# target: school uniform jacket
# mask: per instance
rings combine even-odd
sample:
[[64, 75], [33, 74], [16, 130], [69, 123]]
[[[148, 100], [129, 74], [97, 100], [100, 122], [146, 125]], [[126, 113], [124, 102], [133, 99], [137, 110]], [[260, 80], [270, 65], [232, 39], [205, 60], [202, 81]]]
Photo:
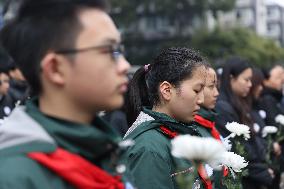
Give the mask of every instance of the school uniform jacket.
[[118, 144], [120, 137], [107, 125], [98, 118], [94, 120], [93, 124], [87, 125], [67, 121], [45, 115], [38, 109], [37, 100], [36, 99], [27, 102], [26, 106], [21, 106], [15, 109], [0, 127], [0, 188], [3, 189], [56, 189], [84, 188], [88, 189], [95, 188], [111, 188], [116, 189], [129, 188], [133, 188], [126, 177], [127, 172], [120, 168], [120, 175], [116, 172], [116, 167], [120, 165], [118, 150]]
[[[202, 136], [203, 137], [212, 137], [221, 142], [222, 142], [221, 136], [218, 130], [216, 129], [215, 124], [215, 119], [217, 115], [217, 114], [215, 111], [206, 109], [206, 108], [201, 107], [201, 108], [198, 113], [195, 117], [195, 121], [194, 124], [196, 127], [196, 128]], [[214, 188], [219, 189], [226, 189], [227, 187], [223, 185], [222, 180], [222, 178], [228, 174], [227, 171], [228, 170], [218, 171], [214, 170], [213, 173], [213, 174], [210, 178], [213, 182], [213, 184]]]
[[[175, 179], [177, 175], [184, 174], [194, 174], [189, 170], [192, 166], [190, 162], [185, 160], [174, 158], [171, 154], [171, 145], [170, 143], [171, 139], [180, 134], [200, 135], [197, 130], [190, 126], [183, 124], [164, 114], [152, 111], [148, 109], [144, 108], [134, 123], [125, 135], [125, 139], [133, 139], [136, 144], [128, 148], [125, 159], [134, 178], [135, 183], [138, 188], [153, 189], [178, 189], [179, 187]], [[201, 182], [201, 188], [203, 188], [202, 184]]]

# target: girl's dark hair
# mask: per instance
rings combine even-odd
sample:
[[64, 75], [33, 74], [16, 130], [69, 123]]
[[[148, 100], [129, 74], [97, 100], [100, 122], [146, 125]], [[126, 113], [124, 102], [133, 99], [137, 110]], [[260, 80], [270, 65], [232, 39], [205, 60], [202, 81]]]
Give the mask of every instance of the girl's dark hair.
[[249, 94], [247, 98], [248, 105], [252, 108], [253, 108], [254, 103], [256, 103], [258, 99], [255, 98], [255, 92], [257, 88], [259, 85], [263, 85], [264, 78], [265, 78], [263, 73], [261, 69], [254, 67], [252, 68], [253, 74], [251, 80], [252, 86], [251, 86]]
[[[255, 94], [254, 96], [256, 90], [259, 85], [263, 85], [264, 76], [262, 70], [258, 68], [254, 67], [252, 69], [253, 73], [251, 81], [252, 85], [252, 86], [250, 90], [249, 94], [247, 98], [247, 103], [252, 111], [253, 108], [255, 108], [252, 106], [256, 105], [258, 99], [255, 98]], [[255, 136], [256, 133], [253, 127], [253, 125], [249, 125], [252, 132], [251, 131], [252, 136]]]
[[221, 76], [220, 91], [226, 95], [228, 101], [232, 106], [235, 110], [239, 116], [241, 123], [250, 125], [253, 123], [252, 122], [249, 115], [250, 109], [245, 98], [242, 98], [236, 95], [232, 90], [231, 81], [232, 77], [236, 78], [245, 70], [251, 67], [248, 61], [247, 60], [240, 57], [232, 57], [228, 59], [224, 65], [223, 70], [223, 72]]
[[133, 123], [137, 117], [143, 106], [147, 106], [152, 107], [160, 103], [159, 84], [164, 81], [167, 81], [173, 85], [178, 88], [181, 82], [184, 80], [192, 77], [192, 74], [197, 67], [203, 66], [207, 67], [207, 63], [203, 57], [193, 50], [186, 48], [169, 48], [164, 50], [155, 58], [153, 63], [149, 66], [141, 67], [134, 75], [130, 82], [129, 89], [126, 100], [126, 112], [129, 126]]
[[252, 82], [252, 86], [250, 90], [250, 96], [251, 94], [253, 98], [253, 95], [256, 89], [259, 85], [263, 85], [263, 81], [265, 77], [264, 76], [263, 72], [258, 68], [255, 68], [254, 66], [253, 70], [253, 74], [251, 82]]

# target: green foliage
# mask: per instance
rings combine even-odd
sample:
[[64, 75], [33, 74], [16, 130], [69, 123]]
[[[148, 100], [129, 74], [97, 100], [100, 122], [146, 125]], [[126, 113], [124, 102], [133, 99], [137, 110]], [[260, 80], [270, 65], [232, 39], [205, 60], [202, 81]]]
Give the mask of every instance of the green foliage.
[[[247, 167], [243, 169], [242, 172], [234, 172], [231, 168], [227, 168], [229, 169], [229, 173], [228, 176], [223, 179], [223, 182], [225, 186], [229, 189], [242, 189], [241, 178], [245, 176], [248, 176], [248, 169]], [[242, 136], [236, 136], [232, 139], [233, 141], [233, 152], [245, 158], [246, 161], [247, 159], [247, 153], [245, 149], [244, 142], [244, 140]]]
[[[183, 35], [192, 23], [194, 18], [198, 17], [202, 18], [206, 10], [211, 10], [215, 16], [218, 10], [228, 11], [234, 8], [235, 0], [179, 0], [175, 1], [169, 0], [135, 0], [131, 1], [127, 0], [111, 0], [112, 8], [112, 16], [122, 32], [127, 52], [126, 56], [130, 63], [135, 64], [142, 65], [150, 63], [162, 48], [173, 46], [193, 47], [201, 52], [212, 62], [234, 55], [242, 56], [248, 59], [254, 64], [261, 67], [265, 65], [284, 60], [284, 52], [282, 48], [278, 46], [271, 40], [258, 36], [252, 31], [245, 29], [236, 28], [228, 31], [224, 31], [218, 28], [211, 32], [204, 29], [197, 31], [192, 35]], [[139, 31], [138, 24], [141, 18], [155, 18], [158, 17], [168, 20], [170, 24], [175, 26], [176, 31], [176, 35], [170, 37], [166, 35], [158, 38], [145, 39], [143, 35], [143, 31]]]
[[[119, 0], [121, 1], [114, 0], [110, 0], [111, 4], [113, 8], [113, 12], [119, 8], [120, 10], [118, 14], [115, 13], [115, 18], [119, 23], [124, 25], [131, 24], [136, 21], [139, 16], [144, 15], [155, 14], [161, 16], [166, 16], [173, 19], [178, 18], [183, 20], [184, 18], [188, 20], [195, 15], [202, 16], [206, 10], [211, 10], [215, 12], [219, 10], [226, 11], [231, 10], [235, 4], [235, 0], [174, 0], [176, 1], [170, 0], [135, 0], [131, 1], [127, 0]], [[144, 11], [138, 11], [142, 9]]]
[[179, 174], [177, 175], [175, 181], [176, 179], [177, 185], [178, 185], [180, 189], [192, 189], [194, 184], [196, 183], [200, 183], [200, 180], [198, 178], [198, 174], [195, 168], [193, 166], [193, 171], [191, 173], [187, 174]]
[[224, 185], [229, 189], [242, 189], [241, 179], [240, 176], [237, 175], [234, 179], [230, 174], [229, 176], [225, 177], [224, 181]]
[[277, 61], [284, 60], [284, 49], [278, 46], [271, 40], [258, 36], [253, 32], [249, 30], [238, 28], [236, 28], [229, 31], [223, 31], [219, 29], [215, 29], [213, 32], [209, 32], [205, 31], [199, 32], [194, 37], [192, 42], [194, 46], [202, 51], [207, 57], [213, 61], [217, 59], [224, 58], [234, 55], [238, 55], [246, 58], [250, 60], [254, 64], [258, 66], [262, 66], [273, 63]]
[[138, 37], [127, 37], [123, 40], [126, 47], [127, 52], [126, 56], [128, 60], [131, 64], [139, 65], [143, 65], [147, 64], [152, 63], [152, 60], [157, 56], [161, 49], [167, 48], [170, 47], [178, 47], [176, 46], [189, 47], [190, 45], [190, 38], [188, 37], [176, 37], [163, 39], [147, 40], [146, 40], [141, 37], [137, 36]]
[[281, 162], [280, 157], [275, 155], [274, 152], [274, 150], [273, 143], [276, 142], [280, 144], [283, 143], [284, 137], [284, 131], [283, 129], [284, 125], [280, 124], [282, 123], [277, 123], [277, 127], [278, 129], [277, 133], [272, 135], [270, 134], [268, 135], [267, 142], [267, 146], [266, 161], [269, 165], [274, 171], [280, 171]]
[[191, 37], [184, 37], [178, 36], [170, 38], [147, 41], [141, 37], [134, 37], [136, 38], [129, 37], [125, 38], [128, 60], [133, 64], [139, 64], [141, 65], [150, 63], [158, 53], [160, 49], [172, 46], [178, 46], [191, 47], [198, 50], [212, 62], [232, 56], [237, 55], [244, 57], [250, 60], [252, 64], [262, 67], [280, 61], [284, 61], [284, 49], [276, 45], [274, 41], [258, 36], [251, 31], [244, 29], [237, 28], [229, 31], [224, 31], [217, 29], [212, 32], [204, 31], [199, 31]]
[[234, 149], [233, 151], [237, 154], [245, 158], [246, 160], [247, 158], [247, 153], [245, 149], [244, 142], [245, 142], [243, 138], [239, 136], [237, 136], [233, 139], [234, 141], [233, 140], [234, 144]]

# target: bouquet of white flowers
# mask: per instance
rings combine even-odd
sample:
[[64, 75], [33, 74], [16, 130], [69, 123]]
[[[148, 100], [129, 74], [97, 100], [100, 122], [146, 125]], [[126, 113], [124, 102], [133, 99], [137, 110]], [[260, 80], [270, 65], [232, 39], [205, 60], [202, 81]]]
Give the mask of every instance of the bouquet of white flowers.
[[278, 130], [277, 127], [273, 126], [265, 126], [262, 130], [262, 137], [266, 137], [268, 134], [272, 134], [277, 133]]
[[282, 142], [284, 139], [284, 129], [283, 131], [284, 124], [284, 115], [280, 114], [275, 117], [275, 121], [278, 125], [278, 130], [274, 139], [275, 139], [276, 142]]
[[222, 164], [228, 167], [231, 171], [232, 172], [241, 172], [243, 168], [245, 168], [248, 164], [249, 163], [245, 161], [244, 157], [241, 156], [236, 154], [233, 152], [225, 152], [224, 154], [223, 152], [222, 160]]
[[[234, 183], [240, 181], [236, 179], [235, 172], [241, 172], [243, 168], [245, 168], [248, 164], [244, 159], [244, 158], [232, 152], [227, 152], [224, 145], [219, 141], [212, 138], [203, 138], [194, 136], [186, 135], [176, 136], [172, 141], [172, 152], [173, 156], [186, 159], [192, 161], [194, 166], [190, 169], [193, 170], [200, 166], [201, 163], [205, 165], [205, 169], [209, 177], [212, 175], [214, 170], [219, 170], [223, 168], [221, 167], [227, 166], [229, 169], [234, 180], [235, 181], [230, 181], [228, 177], [227, 181], [228, 185], [230, 189], [240, 186]], [[196, 175], [192, 174], [192, 178], [187, 180], [185, 185], [190, 186], [190, 188], [198, 188], [200, 185], [200, 180], [195, 180]]]
[[186, 135], [180, 135], [182, 136], [175, 137], [172, 141], [172, 152], [173, 156], [186, 159], [197, 162], [202, 162], [207, 163], [213, 167], [215, 167], [219, 164], [222, 157], [222, 153], [226, 151], [224, 147], [221, 143], [216, 140], [212, 138], [203, 138], [194, 136]]
[[200, 184], [201, 180], [197, 177], [197, 168], [198, 170], [203, 167], [205, 172], [205, 179], [208, 179], [213, 173], [213, 168], [220, 169], [220, 165], [222, 160], [222, 154], [226, 151], [224, 145], [220, 142], [212, 138], [203, 138], [194, 136], [186, 135], [182, 135], [175, 137], [172, 141], [172, 152], [173, 156], [180, 158], [187, 159], [193, 163], [193, 167], [190, 168], [190, 172], [193, 174], [187, 175], [177, 173], [173, 176], [177, 176], [177, 180], [181, 188], [186, 188], [195, 189], [200, 188]]
[[283, 125], [284, 125], [284, 115], [280, 114], [278, 114], [275, 118], [275, 122], [280, 124]]
[[224, 181], [223, 181], [227, 188], [230, 189], [240, 189], [242, 188], [241, 183], [241, 179], [240, 175], [235, 174], [238, 173], [242, 172], [242, 168], [243, 170], [248, 164], [242, 156], [238, 155], [233, 152], [225, 152], [223, 155], [222, 163], [230, 170], [230, 176], [226, 177], [225, 177]]
[[247, 140], [250, 138], [250, 130], [248, 126], [243, 124], [240, 124], [236, 122], [230, 122], [232, 123], [228, 123], [225, 125], [226, 129], [230, 131], [232, 133], [226, 138], [234, 138], [236, 136], [242, 136], [243, 134], [244, 139]]
[[244, 148], [243, 141], [243, 140], [247, 140], [250, 139], [250, 129], [247, 125], [236, 123], [238, 122], [230, 122], [232, 123], [228, 123], [224, 126], [232, 133], [230, 135], [225, 138], [225, 140], [227, 140], [231, 138], [233, 138], [234, 150], [236, 153], [244, 157], [246, 157], [246, 152]]
[[[225, 185], [229, 188], [237, 188], [241, 187], [240, 179], [242, 175], [243, 176], [247, 175], [248, 171], [245, 167], [247, 166], [247, 161], [246, 163], [244, 159], [247, 157], [247, 153], [245, 149], [244, 143], [245, 141], [250, 139], [250, 128], [246, 125], [235, 122], [230, 122], [232, 123], [228, 123], [224, 126], [232, 133], [230, 135], [225, 138], [225, 140], [234, 139], [232, 140], [233, 144], [233, 151], [235, 152], [228, 152], [224, 154], [224, 165], [225, 165], [229, 168], [230, 172], [231, 173], [229, 178], [225, 178]], [[240, 173], [242, 174], [235, 174], [240, 172], [240, 168], [245, 168], [243, 169], [245, 170]], [[231, 180], [230, 177], [234, 177]]]

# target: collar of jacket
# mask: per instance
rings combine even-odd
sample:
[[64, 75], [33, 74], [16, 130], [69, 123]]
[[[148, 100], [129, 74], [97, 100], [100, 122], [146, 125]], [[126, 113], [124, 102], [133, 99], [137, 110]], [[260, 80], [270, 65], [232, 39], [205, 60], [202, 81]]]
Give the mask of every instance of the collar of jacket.
[[143, 107], [143, 112], [153, 118], [155, 119], [153, 120], [145, 121], [135, 128], [130, 134], [125, 137], [125, 139], [135, 138], [141, 134], [149, 130], [154, 129], [158, 130], [160, 132], [165, 133], [160, 129], [161, 125], [168, 129], [172, 132], [176, 132], [179, 134], [189, 134], [198, 136], [202, 136], [201, 135], [194, 125], [193, 125], [189, 123], [188, 124], [180, 122], [167, 115], [166, 114], [153, 111], [145, 107]]
[[84, 157], [91, 161], [97, 161], [116, 149], [118, 147], [117, 143], [121, 140], [120, 136], [109, 126], [102, 120], [98, 117], [95, 117], [93, 123], [89, 125], [78, 123], [70, 122], [70, 121], [48, 116], [44, 114], [39, 110], [38, 105], [38, 99], [34, 98], [26, 102], [26, 113], [30, 116], [41, 125], [44, 129], [55, 141], [58, 146], [67, 150], [71, 152], [79, 154]]
[[211, 121], [211, 122], [215, 122], [215, 119], [217, 115], [217, 112], [214, 110], [210, 110], [203, 107], [202, 106], [198, 112], [198, 116], [199, 115], [205, 119]]

